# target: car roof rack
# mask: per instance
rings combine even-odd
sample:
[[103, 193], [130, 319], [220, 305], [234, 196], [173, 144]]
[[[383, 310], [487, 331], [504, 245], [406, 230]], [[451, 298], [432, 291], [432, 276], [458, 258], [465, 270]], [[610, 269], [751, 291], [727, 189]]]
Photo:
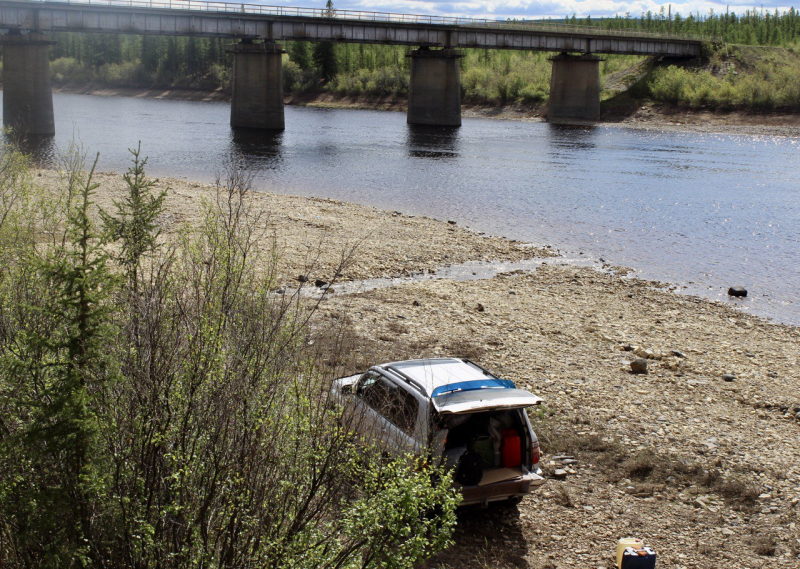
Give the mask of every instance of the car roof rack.
[[426, 397], [429, 396], [427, 392], [423, 386], [417, 381], [412, 378], [403, 372], [393, 366], [387, 366], [382, 369], [388, 370], [397, 375], [402, 379], [408, 383], [416, 388], [420, 393]]
[[465, 358], [459, 358], [464, 362], [473, 366], [481, 370], [483, 373], [492, 378], [500, 379], [499, 377], [478, 364], [469, 359]]

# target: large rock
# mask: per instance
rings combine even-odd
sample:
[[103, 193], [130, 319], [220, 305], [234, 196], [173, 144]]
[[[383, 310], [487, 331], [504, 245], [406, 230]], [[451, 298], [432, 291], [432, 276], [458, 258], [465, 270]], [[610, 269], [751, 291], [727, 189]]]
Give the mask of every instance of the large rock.
[[647, 368], [648, 364], [646, 359], [641, 358], [637, 358], [630, 362], [631, 371], [636, 374], [647, 374]]
[[738, 286], [733, 286], [728, 289], [728, 295], [734, 297], [747, 297], [748, 291], [744, 287]]

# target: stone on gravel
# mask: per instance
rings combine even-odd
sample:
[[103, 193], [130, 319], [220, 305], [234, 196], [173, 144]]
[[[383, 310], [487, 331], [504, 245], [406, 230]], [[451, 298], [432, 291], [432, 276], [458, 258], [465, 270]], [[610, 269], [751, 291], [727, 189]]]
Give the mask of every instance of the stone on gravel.
[[561, 479], [562, 479], [566, 478], [568, 473], [565, 469], [556, 469], [553, 474], [554, 478]]
[[727, 382], [731, 382], [735, 380], [736, 379], [736, 375], [734, 374], [723, 374], [722, 377], [723, 380]]
[[632, 372], [636, 374], [646, 374], [648, 365], [646, 359], [641, 358], [637, 358], [630, 362], [630, 367]]

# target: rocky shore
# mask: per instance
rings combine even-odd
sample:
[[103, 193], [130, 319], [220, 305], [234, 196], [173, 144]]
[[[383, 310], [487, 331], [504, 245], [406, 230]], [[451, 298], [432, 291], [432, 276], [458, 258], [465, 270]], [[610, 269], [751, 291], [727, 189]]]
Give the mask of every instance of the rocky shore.
[[[343, 370], [355, 372], [371, 362], [439, 355], [466, 356], [543, 397], [546, 402], [530, 414], [542, 442], [543, 464], [551, 478], [543, 488], [516, 507], [463, 510], [453, 547], [426, 564], [430, 567], [612, 568], [616, 539], [630, 535], [642, 537], [659, 552], [659, 568], [798, 568], [800, 556], [800, 329], [761, 320], [722, 303], [675, 294], [659, 283], [640, 280], [622, 270], [607, 272], [559, 264], [552, 250], [481, 235], [451, 223], [332, 200], [257, 193], [252, 206], [265, 215], [260, 226], [266, 248], [274, 241], [280, 253], [280, 275], [287, 286], [299, 278], [330, 281], [344, 252], [352, 259], [339, 278], [348, 282], [414, 274], [472, 260], [516, 261], [540, 257], [545, 263], [533, 272], [511, 272], [480, 280], [420, 280], [362, 292], [325, 294], [321, 307], [322, 320], [337, 323], [348, 348]], [[168, 211], [162, 221], [167, 238], [200, 220], [202, 200], [215, 197], [212, 186], [171, 179], [158, 183], [169, 188]], [[119, 174], [99, 174], [97, 200], [106, 209], [125, 188]], [[643, 356], [647, 362], [646, 374], [632, 374], [630, 361]], [[59, 183], [55, 172], [41, 171], [38, 179], [47, 186]]]

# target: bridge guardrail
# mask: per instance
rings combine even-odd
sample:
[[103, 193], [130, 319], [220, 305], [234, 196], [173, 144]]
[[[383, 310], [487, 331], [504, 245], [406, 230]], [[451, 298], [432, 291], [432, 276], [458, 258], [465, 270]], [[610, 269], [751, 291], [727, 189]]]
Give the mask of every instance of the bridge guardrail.
[[662, 34], [630, 29], [613, 30], [596, 27], [540, 22], [524, 22], [508, 20], [497, 20], [431, 15], [418, 15], [367, 11], [281, 6], [242, 3], [216, 2], [200, 0], [20, 0], [26, 2], [48, 4], [60, 3], [74, 5], [143, 8], [236, 14], [332, 19], [386, 23], [440, 25], [551, 32], [586, 34], [599, 36], [630, 37], [634, 39], [679, 39], [700, 41], [703, 37], [686, 34]]

